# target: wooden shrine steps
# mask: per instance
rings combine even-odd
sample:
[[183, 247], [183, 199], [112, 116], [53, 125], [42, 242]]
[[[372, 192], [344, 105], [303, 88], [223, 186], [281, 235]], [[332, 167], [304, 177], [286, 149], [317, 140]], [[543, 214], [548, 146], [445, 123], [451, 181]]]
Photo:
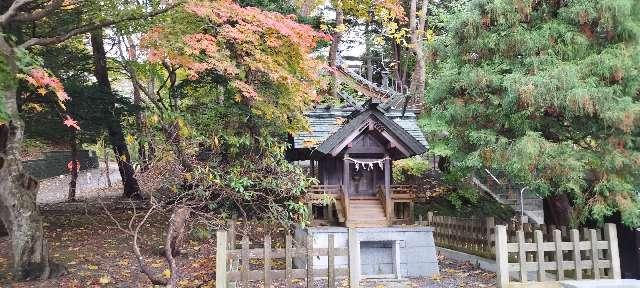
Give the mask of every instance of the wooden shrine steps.
[[386, 227], [389, 223], [386, 217], [382, 202], [378, 199], [351, 199], [349, 203], [349, 212], [348, 219], [346, 219], [346, 227]]

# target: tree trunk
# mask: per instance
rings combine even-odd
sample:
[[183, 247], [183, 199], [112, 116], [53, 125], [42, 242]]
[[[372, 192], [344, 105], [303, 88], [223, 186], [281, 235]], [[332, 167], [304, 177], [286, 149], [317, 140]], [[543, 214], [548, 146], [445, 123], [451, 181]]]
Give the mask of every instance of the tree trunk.
[[[343, 25], [343, 12], [340, 3], [336, 3], [336, 8], [335, 6], [336, 14], [336, 31], [332, 34], [333, 41], [329, 53], [329, 66], [333, 68], [337, 68], [337, 53], [340, 42], [341, 41], [342, 33], [340, 30]], [[334, 81], [332, 87], [331, 92], [332, 96], [337, 98], [338, 94], [338, 88], [339, 90], [337, 78], [335, 75], [336, 71], [332, 71]]]
[[422, 45], [422, 36], [426, 22], [426, 13], [428, 0], [422, 0], [422, 6], [420, 12], [419, 19], [416, 19], [417, 9], [417, 0], [411, 0], [410, 7], [410, 17], [409, 22], [411, 38], [411, 45], [416, 58], [416, 62], [411, 79], [409, 91], [409, 99], [405, 100], [403, 112], [409, 104], [421, 104], [424, 94], [426, 78], [425, 71], [425, 64], [424, 53]]
[[112, 185], [110, 177], [110, 172], [109, 157], [108, 152], [106, 148], [106, 144], [105, 146], [103, 142], [102, 148], [103, 146], [104, 157], [105, 169], [105, 173], [108, 187], [112, 187]]
[[[9, 232], [11, 241], [12, 267], [14, 276], [17, 280], [38, 279], [47, 279], [50, 275], [50, 266], [47, 243], [44, 237], [43, 222], [36, 203], [36, 198], [38, 187], [38, 182], [24, 172], [20, 158], [20, 154], [23, 137], [24, 125], [19, 116], [16, 98], [17, 94], [15, 83], [0, 83], [0, 95], [4, 96], [4, 106], [10, 118], [8, 122], [0, 125], [0, 219]], [[3, 66], [8, 70], [0, 73], [11, 73], [11, 78], [18, 73], [17, 59], [13, 48], [0, 36], [0, 55], [3, 59]]]
[[78, 173], [79, 168], [78, 165], [79, 164], [78, 160], [77, 135], [75, 131], [73, 131], [71, 147], [72, 151], [71, 152], [71, 166], [70, 164], [71, 179], [69, 185], [69, 192], [67, 202], [76, 202], [76, 193]]
[[572, 208], [569, 200], [566, 194], [562, 194], [546, 197], [543, 201], [544, 216], [544, 220], [545, 224], [551, 224], [559, 226], [570, 226], [572, 222]]
[[125, 141], [124, 136], [123, 129], [121, 125], [120, 120], [115, 114], [115, 102], [110, 82], [108, 75], [106, 53], [104, 47], [102, 30], [91, 31], [91, 42], [95, 67], [94, 74], [99, 86], [107, 98], [108, 96], [110, 101], [109, 108], [113, 118], [108, 121], [108, 132], [110, 141], [117, 161], [123, 184], [123, 196], [133, 198], [141, 198], [139, 185], [135, 177], [128, 148]]
[[[136, 129], [138, 133], [139, 137], [138, 142], [138, 153], [141, 163], [142, 163], [141, 168], [144, 172], [148, 167], [149, 161], [144, 141], [141, 137], [147, 138], [146, 129], [144, 119], [141, 108], [142, 101], [140, 88], [135, 84], [137, 83], [133, 83], [133, 103], [137, 106], [138, 110], [135, 117]], [[131, 36], [126, 36], [127, 47], [127, 51], [129, 60], [136, 62], [138, 61], [136, 44], [134, 42]]]
[[371, 47], [371, 36], [369, 32], [370, 27], [370, 23], [371, 22], [367, 21], [364, 32], [365, 40], [365, 51], [366, 75], [367, 79], [369, 82], [373, 82], [373, 77], [374, 73], [373, 69]]

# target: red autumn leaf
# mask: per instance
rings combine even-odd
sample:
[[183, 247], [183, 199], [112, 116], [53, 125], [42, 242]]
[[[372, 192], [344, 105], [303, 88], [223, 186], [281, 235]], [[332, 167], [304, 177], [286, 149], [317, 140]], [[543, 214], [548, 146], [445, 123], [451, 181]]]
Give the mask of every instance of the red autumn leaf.
[[80, 127], [78, 126], [78, 122], [74, 120], [69, 116], [64, 116], [67, 118], [62, 123], [68, 127], [72, 127], [78, 130], [80, 130]]

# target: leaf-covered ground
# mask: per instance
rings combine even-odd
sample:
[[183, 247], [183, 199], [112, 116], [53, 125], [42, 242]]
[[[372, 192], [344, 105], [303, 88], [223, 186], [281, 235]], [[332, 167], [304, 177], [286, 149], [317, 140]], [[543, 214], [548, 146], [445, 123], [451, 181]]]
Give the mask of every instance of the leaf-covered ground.
[[[150, 283], [139, 270], [131, 248], [131, 236], [116, 228], [113, 221], [105, 214], [59, 214], [46, 216], [46, 233], [51, 249], [50, 253], [53, 261], [64, 264], [68, 270], [65, 275], [56, 279], [23, 283], [9, 283], [9, 254], [10, 246], [6, 237], [0, 239], [0, 286], [19, 287], [151, 287]], [[183, 254], [177, 257], [183, 277], [179, 283], [180, 287], [215, 287], [215, 239], [210, 237], [200, 229], [196, 229], [197, 233], [191, 233], [189, 239], [183, 248]], [[364, 287], [378, 288], [383, 287], [491, 287], [495, 281], [495, 275], [476, 268], [469, 264], [461, 263], [439, 258], [441, 275], [437, 277], [382, 282], [378, 281], [363, 282]], [[159, 275], [165, 273], [166, 265], [160, 255], [164, 241], [164, 230], [168, 215], [159, 213], [152, 216], [142, 230], [142, 253], [147, 256], [147, 262]], [[120, 212], [113, 215], [121, 224], [126, 226], [133, 212]], [[256, 235], [251, 235], [254, 241], [264, 233], [264, 229], [255, 227], [249, 230]], [[274, 247], [281, 245], [282, 239], [276, 237]], [[326, 286], [321, 282], [317, 282], [317, 288]], [[339, 286], [346, 287], [346, 281], [342, 281]], [[300, 281], [296, 281], [300, 288], [304, 286]], [[275, 262], [275, 268], [282, 264]], [[262, 287], [259, 283], [254, 287]]]

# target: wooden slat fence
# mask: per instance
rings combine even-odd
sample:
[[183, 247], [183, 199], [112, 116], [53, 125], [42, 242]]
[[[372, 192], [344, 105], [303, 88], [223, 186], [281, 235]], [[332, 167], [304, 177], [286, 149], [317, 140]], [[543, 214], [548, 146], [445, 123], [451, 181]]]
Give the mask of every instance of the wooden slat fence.
[[[305, 243], [295, 243], [291, 235], [286, 233], [284, 247], [280, 248], [273, 247], [271, 236], [265, 236], [262, 245], [253, 245], [246, 236], [241, 239], [239, 250], [233, 242], [233, 235], [226, 231], [217, 231], [217, 240], [216, 287], [231, 287], [238, 284], [242, 287], [256, 287], [258, 282], [262, 283], [262, 287], [272, 287], [275, 281], [280, 282], [282, 287], [292, 287], [295, 278], [297, 283], [306, 282], [308, 287], [315, 287], [314, 281], [318, 279], [326, 279], [326, 287], [335, 288], [337, 278], [349, 278], [349, 268], [335, 268], [335, 258], [339, 256], [349, 256], [349, 249], [335, 247], [334, 235], [328, 234], [328, 248], [313, 248], [313, 239], [310, 235], [305, 239]], [[307, 269], [307, 267], [314, 267], [313, 262], [315, 256], [327, 256], [327, 268], [319, 269]], [[300, 258], [305, 259], [306, 267], [293, 267], [293, 258]]]
[[[516, 243], [518, 231], [522, 231], [526, 242], [534, 242], [536, 230], [542, 232], [542, 240], [550, 242], [554, 241], [554, 230], [560, 230], [562, 241], [571, 241], [570, 236], [570, 228], [564, 226], [524, 223], [496, 223], [493, 217], [477, 218], [470, 218], [454, 217], [437, 215], [432, 212], [428, 212], [426, 221], [420, 216], [416, 224], [434, 227], [434, 240], [438, 246], [475, 255], [492, 259], [495, 259], [495, 224], [503, 224], [506, 228], [508, 241]], [[588, 241], [589, 232], [587, 228], [580, 228], [580, 240]], [[535, 256], [533, 252], [526, 252], [527, 256], [530, 259]], [[604, 235], [601, 229], [596, 234]]]
[[424, 225], [434, 227], [434, 239], [437, 246], [489, 258], [494, 258], [494, 238], [493, 236], [495, 223], [493, 217], [483, 218], [463, 218], [435, 215], [429, 211], [426, 221], [423, 221], [422, 216], [419, 216], [418, 225]]
[[[577, 229], [569, 230], [569, 241], [563, 240], [562, 229], [553, 229], [551, 238], [545, 238], [542, 230], [533, 230], [533, 241], [525, 236], [525, 231], [517, 231], [515, 239], [509, 239], [506, 226], [500, 225], [496, 227], [496, 260], [498, 267], [497, 275], [498, 279], [498, 287], [508, 287], [510, 279], [510, 273], [516, 272], [520, 282], [529, 282], [529, 272], [536, 272], [536, 280], [540, 282], [552, 280], [563, 280], [572, 279], [578, 280], [587, 279], [599, 279], [606, 278], [617, 279], [621, 277], [617, 235], [615, 224], [606, 224], [604, 230], [588, 229], [583, 229], [581, 234]], [[547, 276], [552, 275], [552, 279]]]

